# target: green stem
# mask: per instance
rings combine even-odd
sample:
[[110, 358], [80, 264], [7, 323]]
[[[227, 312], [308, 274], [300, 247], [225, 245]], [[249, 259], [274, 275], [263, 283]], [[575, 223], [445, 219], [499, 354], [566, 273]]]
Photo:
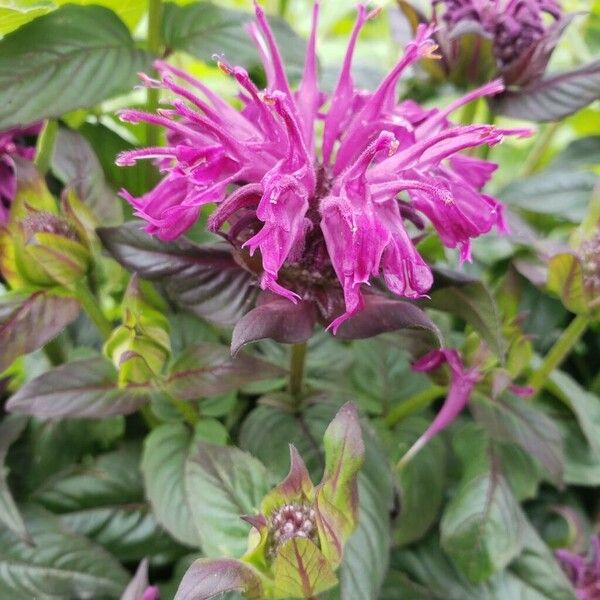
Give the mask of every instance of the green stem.
[[544, 359], [541, 365], [531, 376], [527, 384], [537, 392], [544, 387], [548, 378], [554, 369], [560, 366], [560, 365], [572, 350], [574, 346], [583, 334], [590, 323], [590, 318], [585, 315], [577, 315], [572, 321], [552, 347]]
[[36, 148], [36, 152], [34, 160], [34, 164], [41, 175], [45, 175], [48, 171], [50, 167], [55, 142], [58, 131], [58, 121], [49, 118], [45, 123], [37, 141]]
[[391, 429], [402, 420], [410, 415], [423, 409], [437, 399], [445, 395], [447, 391], [446, 387], [435, 385], [410, 397], [395, 407], [384, 417], [383, 422]]
[[190, 402], [186, 401], [180, 400], [167, 393], [163, 389], [163, 392], [167, 397], [170, 401], [174, 407], [184, 419], [187, 422], [193, 426], [197, 424], [200, 418], [198, 412], [194, 406]]
[[278, 9], [278, 14], [281, 18], [285, 18], [286, 16], [289, 5], [289, 0], [279, 0]]
[[537, 138], [525, 162], [520, 176], [526, 177], [530, 176], [539, 170], [544, 156], [551, 142], [561, 125], [561, 122], [555, 122], [548, 125], [540, 134]]
[[89, 288], [85, 282], [80, 282], [75, 285], [75, 294], [83, 309], [98, 329], [103, 337], [106, 339], [111, 335], [113, 329], [111, 324], [105, 316], [104, 316], [96, 298], [91, 292]]
[[[163, 7], [162, 0], [149, 0], [148, 17], [147, 42], [147, 47], [150, 54], [154, 57], [158, 57], [161, 52], [161, 32]], [[159, 96], [160, 90], [155, 88], [147, 88], [146, 110], [150, 113], [156, 113], [159, 105]], [[153, 147], [159, 145], [159, 130], [157, 126], [150, 124], [146, 124], [146, 146]], [[147, 178], [148, 188], [158, 181], [158, 175], [155, 168], [150, 161], [146, 161], [147, 169]]]
[[289, 392], [296, 406], [298, 404], [298, 400], [302, 392], [305, 362], [306, 352], [306, 343], [293, 344], [291, 349], [289, 383]]

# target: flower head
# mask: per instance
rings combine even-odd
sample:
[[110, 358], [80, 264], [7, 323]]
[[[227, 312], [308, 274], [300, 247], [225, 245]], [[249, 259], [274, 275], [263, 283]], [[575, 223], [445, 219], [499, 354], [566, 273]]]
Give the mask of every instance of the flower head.
[[565, 571], [572, 583], [580, 600], [598, 600], [600, 597], [600, 535], [596, 535], [591, 540], [591, 548], [588, 556], [583, 556], [564, 549], [557, 550], [556, 555]]
[[447, 247], [460, 249], [461, 259], [469, 259], [470, 240], [494, 228], [504, 229], [501, 204], [480, 191], [496, 167], [491, 163], [459, 154], [462, 150], [500, 142], [505, 135], [527, 135], [529, 130], [505, 130], [486, 125], [455, 126], [448, 118], [452, 111], [475, 98], [504, 89], [499, 81], [488, 84], [442, 110], [425, 110], [412, 101], [397, 102], [396, 87], [402, 72], [421, 58], [435, 56], [431, 27], [421, 26], [396, 65], [372, 93], [355, 87], [351, 74], [352, 57], [360, 30], [377, 14], [360, 5], [336, 86], [329, 96], [320, 89], [317, 80], [316, 37], [319, 4], [315, 4], [303, 76], [296, 90], [290, 86], [275, 39], [261, 7], [255, 4], [256, 20], [248, 30], [262, 58], [267, 78], [267, 89], [258, 89], [245, 69], [228, 64], [223, 56], [217, 59], [220, 69], [239, 83], [242, 107], [239, 111], [190, 75], [163, 62], [156, 63], [160, 81], [143, 76], [146, 85], [163, 87], [177, 96], [170, 108], [150, 114], [135, 110], [122, 111], [121, 118], [129, 122], [147, 122], [166, 128], [168, 146], [127, 151], [118, 157], [119, 165], [130, 165], [140, 158], [156, 160], [165, 176], [158, 186], [138, 199], [123, 191], [124, 196], [147, 223], [147, 231], [167, 241], [178, 237], [194, 224], [204, 204], [217, 204], [208, 225], [231, 243], [240, 262], [259, 275], [261, 288], [294, 302], [301, 300], [315, 301], [323, 289], [334, 286], [343, 293], [345, 310], [329, 323], [333, 331], [364, 307], [363, 289], [373, 278], [382, 278], [392, 293], [412, 299], [425, 295], [432, 284], [432, 273], [416, 249], [407, 222], [420, 229], [427, 217]]
[[[477, 33], [491, 41], [491, 49], [497, 70], [504, 78], [507, 84], [519, 84], [526, 83], [542, 75], [561, 33], [570, 20], [570, 16], [564, 16], [557, 0], [434, 0], [435, 18], [444, 21], [448, 31], [447, 40], [449, 46], [464, 33]], [[476, 46], [483, 45], [480, 41]]]
[[583, 276], [583, 284], [591, 303], [597, 304], [600, 297], [600, 223], [595, 234], [595, 235], [582, 243], [579, 253], [581, 261]]
[[0, 226], [8, 221], [9, 210], [16, 193], [17, 184], [15, 172], [15, 159], [19, 157], [29, 160], [33, 159], [35, 151], [35, 142], [31, 140], [40, 132], [41, 124], [38, 123], [25, 128], [17, 127], [6, 130], [0, 132]]

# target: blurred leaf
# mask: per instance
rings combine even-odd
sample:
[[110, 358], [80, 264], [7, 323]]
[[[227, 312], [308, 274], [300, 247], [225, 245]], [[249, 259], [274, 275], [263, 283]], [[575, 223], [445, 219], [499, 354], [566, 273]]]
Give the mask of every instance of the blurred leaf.
[[548, 276], [547, 285], [548, 289], [558, 295], [561, 299], [565, 307], [572, 312], [578, 314], [589, 312], [588, 301], [584, 284], [583, 272], [581, 263], [575, 255], [566, 253], [553, 256], [550, 260], [548, 268]]
[[558, 486], [562, 485], [564, 472], [564, 451], [560, 431], [553, 421], [542, 411], [530, 402], [505, 392], [504, 396], [493, 400], [478, 394], [473, 396], [470, 406], [477, 420], [488, 432], [494, 439], [517, 444], [540, 462], [544, 467], [551, 480]]
[[87, 5], [92, 4], [105, 7], [115, 12], [120, 19], [127, 24], [130, 29], [134, 29], [141, 19], [147, 10], [148, 4], [147, 0], [53, 0], [56, 5], [60, 6], [67, 4]]
[[0, 35], [5, 35], [17, 29], [32, 20], [48, 12], [52, 7], [52, 2], [49, 0], [35, 0], [30, 2], [15, 4], [17, 3], [11, 2], [9, 7], [3, 3], [0, 7]]
[[523, 544], [521, 532], [525, 522], [523, 514], [501, 470], [499, 459], [493, 446], [477, 427], [469, 425], [462, 428], [454, 438], [454, 446], [463, 466], [463, 475], [456, 493], [444, 510], [440, 526], [442, 546], [459, 569], [473, 582], [483, 582], [506, 567], [521, 551]]
[[566, 149], [556, 156], [552, 163], [552, 168], [562, 170], [595, 166], [600, 164], [600, 135], [593, 135], [576, 139], [569, 144]]
[[0, 40], [0, 128], [28, 124], [47, 117], [57, 117], [76, 108], [91, 107], [105, 99], [131, 88], [135, 83], [135, 74], [149, 65], [145, 52], [137, 49], [126, 27], [110, 10], [96, 6], [83, 7], [68, 5], [29, 23]]
[[201, 343], [187, 348], [183, 355], [179, 357], [173, 365], [168, 378], [163, 385], [169, 394], [180, 400], [191, 400], [221, 395], [234, 391], [249, 382], [275, 378], [284, 374], [284, 371], [271, 364], [249, 355], [241, 354], [233, 358], [228, 347], [219, 344]]
[[18, 357], [31, 352], [43, 346], [60, 332], [78, 316], [80, 309], [79, 304], [76, 300], [55, 294], [51, 290], [35, 292], [29, 296], [19, 293], [11, 293], [3, 294], [0, 298], [0, 374]]
[[127, 269], [151, 281], [162, 283], [170, 297], [180, 305], [196, 315], [221, 324], [233, 324], [252, 306], [257, 290], [252, 284], [253, 278], [251, 274], [236, 263], [227, 244], [219, 244], [199, 246], [181, 237], [176, 243], [165, 243], [143, 232], [139, 222], [131, 222], [118, 227], [98, 229], [98, 233], [106, 248], [117, 261]]
[[502, 358], [506, 350], [506, 343], [502, 334], [502, 325], [498, 309], [492, 296], [486, 287], [482, 282], [462, 274], [442, 269], [435, 269], [434, 274], [435, 278], [434, 287], [430, 294], [430, 300], [424, 301], [423, 306], [448, 312], [466, 321], [482, 336], [496, 355]]
[[[399, 545], [410, 544], [422, 538], [436, 521], [444, 499], [446, 482], [446, 459], [447, 449], [441, 437], [435, 437], [427, 443], [421, 451], [399, 471], [397, 478], [400, 508], [398, 522], [394, 532], [394, 540]], [[429, 423], [426, 419], [415, 417], [404, 420], [393, 430], [394, 440], [398, 440], [398, 447], [392, 457], [393, 460], [399, 460], [425, 430]]]
[[573, 412], [582, 431], [596, 457], [600, 462], [600, 397], [580, 386], [573, 378], [563, 371], [556, 369], [550, 375], [550, 391], [561, 399]]
[[573, 421], [559, 421], [565, 441], [565, 456], [566, 460], [565, 479], [566, 484], [590, 487], [600, 486], [600, 464], [596, 455], [590, 447], [582, 435], [579, 427]]
[[0, 530], [0, 597], [16, 600], [30, 600], [34, 598], [70, 598], [83, 600], [87, 598], [118, 598], [127, 582], [129, 576], [116, 560], [99, 547], [82, 537], [71, 532], [63, 526], [58, 519], [40, 508], [32, 507], [24, 512], [27, 527], [34, 541], [34, 546], [25, 545], [6, 530]]
[[117, 388], [117, 375], [114, 368], [106, 359], [98, 357], [90, 359], [68, 363], [47, 372], [27, 383], [10, 399], [7, 405], [8, 410], [36, 416], [41, 418], [78, 417], [101, 417], [133, 413], [147, 401], [150, 388], [146, 386], [131, 386], [124, 388]]
[[[254, 19], [252, 13], [223, 8], [209, 2], [191, 3], [186, 6], [178, 6], [171, 2], [165, 3], [163, 21], [163, 37], [165, 45], [174, 50], [185, 51], [205, 62], [212, 63], [214, 55], [223, 55], [227, 62], [245, 67], [249, 72], [261, 67], [258, 52], [244, 26]], [[287, 23], [279, 18], [270, 16], [269, 23], [279, 44], [284, 64], [289, 71], [288, 76], [296, 77], [300, 75], [304, 61], [305, 47], [304, 41], [298, 37]]]
[[502, 470], [517, 500], [521, 501], [531, 499], [536, 496], [542, 477], [541, 469], [538, 462], [532, 456], [532, 455], [514, 443], [507, 443], [497, 442], [495, 446], [498, 455], [502, 466]]
[[600, 60], [594, 60], [588, 64], [548, 77], [518, 90], [506, 92], [494, 98], [491, 103], [494, 111], [498, 114], [519, 119], [526, 119], [539, 122], [559, 120], [574, 113], [600, 97]]
[[15, 503], [7, 482], [8, 470], [5, 465], [5, 461], [9, 448], [19, 437], [27, 425], [27, 419], [19, 416], [5, 417], [0, 424], [0, 521], [24, 542], [31, 543], [31, 539], [27, 531], [21, 515]]
[[102, 168], [90, 145], [84, 137], [75, 131], [59, 128], [55, 143], [51, 166], [54, 173], [66, 187], [74, 190], [78, 198], [88, 205], [99, 222], [105, 225], [118, 224], [123, 218], [121, 205], [113, 191], [106, 182]]
[[599, 179], [593, 173], [567, 170], [553, 170], [513, 182], [503, 189], [497, 196], [512, 207], [518, 208], [536, 213], [552, 215], [558, 218], [563, 218], [573, 222], [579, 222], [584, 218], [594, 187]]
[[141, 196], [147, 189], [145, 178], [146, 174], [143, 168], [124, 168], [116, 165], [115, 158], [120, 152], [133, 149], [134, 145], [123, 138], [110, 128], [101, 123], [93, 124], [86, 122], [77, 130], [90, 144], [101, 166], [102, 171], [110, 185], [117, 190], [125, 187], [133, 196]]
[[[359, 503], [359, 525], [344, 547], [344, 558], [338, 574], [340, 586], [321, 595], [322, 600], [341, 600], [348, 598], [355, 600], [371, 600], [377, 597], [388, 566], [387, 559], [391, 538], [389, 515], [393, 504], [393, 490], [390, 468], [387, 460], [369, 427], [364, 425], [365, 462], [358, 477]], [[282, 478], [288, 473], [288, 443], [294, 444], [304, 459], [314, 481], [319, 481], [324, 465], [321, 444], [325, 430], [336, 413], [337, 405], [327, 401], [327, 396], [317, 396], [301, 413], [295, 414], [270, 406], [259, 406], [251, 412], [244, 422], [240, 436], [240, 445], [266, 463], [275, 477]]]

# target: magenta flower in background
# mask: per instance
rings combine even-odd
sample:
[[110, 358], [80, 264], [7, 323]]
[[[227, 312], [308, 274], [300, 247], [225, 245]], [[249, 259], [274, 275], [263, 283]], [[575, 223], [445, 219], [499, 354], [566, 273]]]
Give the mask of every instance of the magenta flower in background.
[[33, 159], [35, 152], [35, 141], [31, 139], [38, 135], [41, 129], [41, 122], [24, 128], [16, 127], [0, 132], [0, 226], [8, 221], [9, 210], [17, 188], [15, 159], [19, 157], [29, 160]]
[[557, 550], [555, 554], [573, 585], [580, 600], [600, 600], [600, 535], [596, 535], [591, 540], [591, 548], [588, 556], [583, 556], [564, 549]]
[[453, 422], [465, 407], [470, 397], [474, 387], [481, 377], [479, 370], [475, 368], [466, 369], [458, 351], [454, 349], [435, 349], [412, 364], [413, 370], [419, 372], [429, 372], [439, 368], [446, 363], [450, 370], [450, 386], [449, 391], [442, 407], [431, 424], [404, 455], [401, 460], [401, 465], [407, 462], [414, 456], [435, 436]]
[[470, 258], [470, 240], [493, 229], [505, 230], [500, 202], [481, 191], [497, 166], [493, 163], [461, 154], [462, 150], [500, 143], [505, 135], [528, 136], [529, 129], [506, 130], [488, 125], [453, 125], [448, 116], [470, 100], [503, 90], [501, 81], [490, 82], [443, 109], [424, 109], [412, 101], [397, 102], [396, 86], [402, 73], [419, 59], [434, 56], [436, 47], [430, 38], [433, 29], [422, 25], [400, 59], [374, 92], [355, 88], [351, 74], [352, 58], [359, 33], [367, 21], [377, 16], [361, 4], [337, 83], [331, 95], [320, 90], [317, 77], [316, 32], [319, 6], [315, 4], [304, 72], [297, 90], [290, 87], [278, 48], [261, 6], [255, 5], [256, 21], [247, 28], [260, 54], [267, 77], [267, 89], [258, 89], [243, 68], [229, 65], [224, 57], [217, 58], [221, 70], [238, 81], [242, 108], [238, 110], [188, 74], [165, 63], [156, 63], [160, 81], [142, 77], [146, 85], [165, 88], [177, 96], [170, 107], [152, 115], [138, 110], [124, 110], [120, 117], [126, 122], [146, 122], [166, 128], [167, 146], [128, 151], [118, 156], [118, 165], [132, 165], [139, 159], [155, 159], [165, 178], [143, 197], [135, 198], [126, 191], [121, 192], [147, 224], [146, 231], [168, 241], [181, 236], [195, 223], [204, 204], [218, 205], [208, 221], [210, 229], [221, 234], [232, 246], [239, 262], [258, 275], [262, 289], [293, 302], [305, 300], [323, 305], [323, 290], [335, 288], [343, 292], [345, 309], [327, 317], [333, 331], [365, 306], [364, 289], [374, 278], [381, 278], [392, 294], [412, 299], [424, 296], [432, 285], [432, 272], [415, 247], [414, 237], [431, 222], [446, 247], [459, 249], [462, 261]]

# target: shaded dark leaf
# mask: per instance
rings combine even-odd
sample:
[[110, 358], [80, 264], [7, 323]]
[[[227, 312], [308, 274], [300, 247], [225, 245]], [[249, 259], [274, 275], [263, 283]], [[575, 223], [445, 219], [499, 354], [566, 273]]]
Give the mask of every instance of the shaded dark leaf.
[[34, 541], [34, 546], [29, 546], [18, 540], [7, 530], [0, 530], [0, 597], [15, 600], [31, 600], [35, 598], [69, 598], [80, 600], [92, 598], [118, 598], [127, 582], [129, 576], [116, 560], [101, 548], [83, 537], [73, 533], [61, 524], [58, 518], [38, 507], [32, 507], [23, 512], [26, 525]]
[[276, 366], [249, 355], [241, 354], [233, 359], [228, 348], [218, 344], [204, 343], [189, 347], [184, 353], [174, 364], [167, 380], [164, 384], [166, 391], [177, 399], [190, 400], [206, 397], [213, 397], [233, 391], [250, 382], [272, 379], [283, 375], [284, 371]]
[[56, 295], [49, 291], [39, 291], [28, 296], [16, 293], [9, 293], [0, 298], [0, 374], [18, 357], [40, 348], [59, 333], [79, 315], [79, 303], [74, 299]]
[[481, 430], [470, 424], [461, 429], [454, 438], [454, 447], [460, 458], [463, 468], [462, 479], [455, 494], [445, 509], [440, 526], [442, 546], [462, 573], [470, 580], [477, 583], [485, 581], [503, 569], [520, 553], [523, 543], [521, 532], [525, 518], [503, 474], [495, 448]]
[[17, 440], [23, 431], [27, 423], [27, 418], [20, 416], [6, 417], [0, 424], [0, 521], [5, 525], [23, 541], [31, 544], [31, 539], [27, 531], [21, 515], [15, 503], [7, 482], [8, 469], [4, 466], [9, 447]]
[[253, 285], [253, 276], [237, 264], [226, 244], [197, 245], [183, 238], [174, 243], [164, 243], [142, 231], [140, 222], [132, 222], [118, 227], [98, 229], [98, 233], [104, 245], [114, 258], [127, 269], [149, 280], [162, 283], [170, 297], [180, 305], [197, 315], [220, 324], [234, 324], [253, 305], [258, 290]]
[[[397, 544], [404, 545], [414, 542], [422, 538], [437, 519], [444, 498], [446, 479], [446, 446], [440, 437], [435, 437], [398, 473], [397, 480], [399, 491], [400, 512], [397, 526], [394, 532], [394, 538]], [[427, 420], [415, 417], [404, 421], [394, 429], [394, 440], [398, 441], [397, 449], [392, 457], [397, 462], [425, 430], [429, 424]]]
[[102, 168], [88, 141], [78, 132], [60, 128], [56, 138], [52, 160], [52, 169], [54, 173], [63, 183], [66, 187], [74, 190], [78, 198], [88, 205], [100, 223], [107, 225], [116, 224], [122, 221], [123, 216], [121, 205], [114, 192], [106, 182]]
[[594, 188], [598, 181], [598, 177], [593, 173], [581, 171], [558, 170], [550, 172], [546, 172], [513, 182], [503, 189], [498, 195], [501, 199], [512, 207], [518, 208], [536, 213], [553, 215], [560, 218], [565, 218], [572, 222], [579, 222], [584, 218]]
[[149, 387], [141, 385], [121, 389], [117, 387], [117, 374], [113, 366], [106, 359], [98, 357], [66, 364], [51, 370], [25, 384], [8, 402], [7, 409], [13, 412], [28, 414], [42, 418], [81, 417], [101, 417], [133, 413], [148, 400]]
[[525, 119], [541, 122], [558, 120], [568, 116], [589, 104], [600, 97], [600, 60], [595, 60], [585, 65], [547, 78], [515, 91], [509, 91], [493, 98], [491, 104], [494, 112], [514, 118]]
[[480, 334], [497, 356], [503, 358], [506, 350], [506, 344], [502, 334], [502, 324], [496, 303], [487, 288], [481, 281], [462, 274], [438, 268], [434, 270], [434, 287], [430, 293], [431, 299], [423, 301], [423, 306], [448, 312], [466, 321]]
[[311, 337], [316, 321], [316, 310], [311, 303], [302, 301], [295, 304], [286, 299], [275, 297], [268, 297], [255, 308], [242, 317], [235, 326], [232, 337], [231, 351], [234, 355], [246, 344], [263, 339], [271, 339], [280, 343], [292, 344], [306, 341]]
[[[181, 6], [171, 3], [166, 3], [163, 19], [163, 36], [166, 46], [175, 50], [184, 51], [206, 62], [212, 62], [215, 54], [222, 55], [230, 63], [243, 66], [250, 71], [262, 66], [255, 46], [244, 28], [253, 18], [252, 13], [224, 8], [208, 2], [202, 2]], [[284, 63], [289, 70], [288, 75], [294, 77], [300, 76], [304, 58], [304, 42], [282, 19], [270, 16], [269, 22], [279, 43]]]
[[127, 28], [111, 10], [98, 6], [84, 6], [68, 5], [34, 20], [0, 41], [0, 129], [15, 125], [26, 125], [46, 117], [57, 117], [75, 109], [94, 106], [105, 99], [130, 89], [136, 83], [136, 73], [149, 65], [147, 54], [137, 48]]
[[547, 415], [529, 402], [506, 393], [501, 397], [494, 400], [478, 395], [474, 395], [470, 406], [476, 418], [495, 439], [515, 443], [537, 459], [545, 469], [550, 479], [558, 486], [562, 485], [564, 470], [564, 454], [562, 438], [559, 429]]

